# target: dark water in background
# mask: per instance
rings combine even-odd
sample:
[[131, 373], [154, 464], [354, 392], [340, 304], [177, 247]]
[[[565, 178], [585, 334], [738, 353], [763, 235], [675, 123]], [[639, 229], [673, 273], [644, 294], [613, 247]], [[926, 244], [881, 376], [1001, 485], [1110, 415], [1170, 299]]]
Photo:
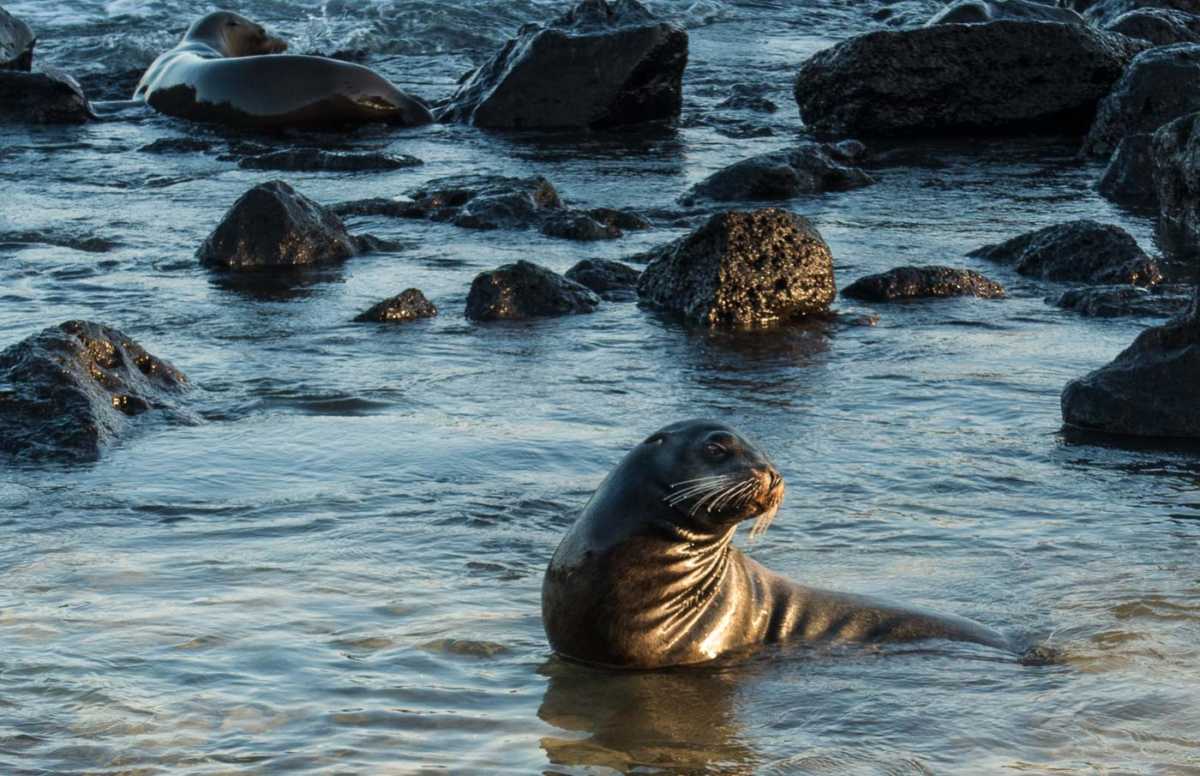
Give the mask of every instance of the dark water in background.
[[[697, 210], [611, 244], [576, 245], [527, 232], [480, 233], [413, 221], [358, 219], [351, 227], [403, 242], [403, 249], [354, 259], [284, 293], [250, 293], [201, 271], [192, 253], [237, 195], [269, 177], [202, 154], [149, 155], [136, 149], [159, 138], [209, 136], [207, 131], [135, 110], [82, 129], [0, 129], [0, 346], [70, 317], [96, 319], [123, 329], [192, 377], [195, 424], [169, 427], [153, 419], [93, 467], [0, 469], [0, 773], [613, 773], [641, 768], [686, 773], [1200, 773], [1200, 455], [1069, 443], [1060, 435], [1059, 393], [1065, 381], [1109, 361], [1150, 320], [1085, 321], [1041, 301], [1057, 289], [963, 257], [971, 247], [1081, 216], [1122, 224], [1150, 248], [1152, 223], [1114, 209], [1091, 191], [1100, 166], [1077, 161], [1069, 144], [1000, 141], [930, 150], [946, 164], [882, 170], [875, 188], [791, 203], [816, 222], [835, 253], [839, 284], [904, 263], [944, 263], [983, 270], [1010, 287], [1008, 301], [961, 300], [883, 307], [878, 327], [780, 331], [751, 337], [692, 332], [627, 305], [607, 304], [596, 315], [513, 325], [470, 325], [460, 314], [475, 273], [523, 257], [562, 271], [583, 257], [623, 257], [681, 234], [706, 216]], [[790, 483], [776, 526], [749, 551], [769, 566], [807, 583], [890, 596], [974, 617], [1018, 637], [1048, 640], [1073, 656], [1065, 667], [1026, 669], [969, 646], [770, 654], [739, 667], [617, 676], [562, 664], [549, 657], [539, 618], [540, 574], [560, 535], [597, 483], [628, 447], [659, 425], [691, 415], [726, 417], [765, 445]], [[659, 0], [652, 8], [688, 24], [692, 39], [683, 125], [678, 131], [586, 137], [516, 137], [443, 126], [335, 139], [353, 148], [416, 154], [426, 166], [382, 174], [283, 175], [319, 202], [396, 194], [433, 177], [452, 173], [546, 174], [572, 203], [671, 211], [684, 188], [731, 161], [788, 144], [800, 134], [790, 77], [809, 53], [870, 26], [869, 4]], [[283, 33], [298, 51], [366, 50], [369, 62], [408, 89], [433, 99], [449, 94], [456, 77], [525, 22], [558, 13], [560, 3], [253, 0], [228, 4]], [[41, 33], [40, 57], [101, 85], [143, 67], [199, 13], [189, 1], [11, 0], [4, 5]], [[409, 286], [420, 286], [444, 312], [436, 321], [392, 328], [349, 324], [354, 313]], [[765, 84], [781, 111], [768, 116], [714, 109], [737, 83]]]

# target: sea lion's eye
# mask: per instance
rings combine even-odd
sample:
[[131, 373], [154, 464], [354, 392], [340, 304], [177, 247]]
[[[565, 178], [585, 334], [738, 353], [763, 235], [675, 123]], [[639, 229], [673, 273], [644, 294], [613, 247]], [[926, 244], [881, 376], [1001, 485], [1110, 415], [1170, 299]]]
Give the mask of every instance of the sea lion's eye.
[[645, 440], [644, 444], [649, 445], [653, 445], [662, 444], [665, 440], [664, 435], [660, 434], [655, 434]]
[[705, 453], [711, 457], [716, 458], [724, 457], [728, 451], [724, 446], [715, 442], [710, 442], [705, 445], [704, 449]]

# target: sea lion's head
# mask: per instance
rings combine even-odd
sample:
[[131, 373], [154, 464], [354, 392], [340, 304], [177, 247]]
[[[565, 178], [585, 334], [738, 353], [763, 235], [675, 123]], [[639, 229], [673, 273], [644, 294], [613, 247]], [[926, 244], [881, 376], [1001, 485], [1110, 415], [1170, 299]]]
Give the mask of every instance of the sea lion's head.
[[640, 498], [656, 500], [660, 506], [655, 512], [687, 532], [722, 533], [746, 519], [757, 518], [750, 535], [754, 538], [764, 531], [776, 514], [784, 494], [784, 480], [765, 453], [734, 429], [720, 422], [705, 420], [688, 420], [669, 425], [652, 434], [628, 455], [617, 473], [627, 488], [636, 480]]
[[287, 43], [281, 39], [268, 34], [264, 27], [238, 14], [227, 11], [217, 11], [204, 16], [192, 24], [185, 36], [185, 40], [203, 42], [227, 57], [240, 57], [269, 54], [281, 53], [287, 49]]

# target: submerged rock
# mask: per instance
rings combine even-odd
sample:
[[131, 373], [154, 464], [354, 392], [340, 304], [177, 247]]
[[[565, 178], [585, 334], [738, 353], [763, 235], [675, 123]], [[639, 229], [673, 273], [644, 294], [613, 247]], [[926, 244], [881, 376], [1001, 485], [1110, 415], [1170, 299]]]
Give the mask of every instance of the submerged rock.
[[1154, 133], [1152, 141], [1152, 154], [1154, 165], [1154, 181], [1159, 210], [1159, 230], [1162, 241], [1181, 254], [1195, 254], [1200, 243], [1200, 123], [1200, 113], [1195, 113], [1167, 124]]
[[957, 0], [946, 7], [929, 20], [927, 26], [946, 24], [979, 24], [1002, 20], [1019, 20], [1053, 22], [1082, 25], [1087, 23], [1083, 17], [1074, 10], [1031, 0]]
[[299, 193], [284, 181], [272, 181], [255, 187], [239, 198], [196, 253], [201, 263], [214, 268], [245, 271], [298, 266], [341, 261], [357, 253], [354, 241], [339, 218], [327, 209]]
[[1120, 142], [1098, 184], [1098, 192], [1107, 199], [1130, 208], [1148, 209], [1157, 206], [1157, 196], [1155, 191], [1152, 135], [1148, 133], [1140, 133], [1127, 136]]
[[461, 227], [479, 229], [512, 228], [526, 228], [536, 223], [549, 211], [562, 212], [564, 207], [556, 189], [549, 181], [540, 176], [521, 179], [498, 176], [478, 175], [462, 175], [435, 179], [408, 194], [412, 201], [412, 209], [405, 215], [449, 222]]
[[848, 190], [874, 184], [874, 179], [861, 169], [848, 163], [851, 159], [840, 146], [807, 142], [793, 148], [759, 155], [740, 161], [713, 174], [692, 188], [683, 200], [707, 199], [717, 201], [748, 200], [783, 200], [806, 194]]
[[1145, 8], [1153, 8], [1175, 10], [1193, 14], [1200, 14], [1200, 0], [1098, 0], [1093, 3], [1089, 3], [1087, 8], [1083, 12], [1085, 19], [1098, 26], [1104, 27], [1114, 22], [1121, 16], [1132, 11]]
[[11, 15], [4, 9], [0, 7], [0, 70], [31, 71], [33, 52], [36, 41], [34, 34], [27, 24], [20, 19]]
[[902, 266], [883, 273], [864, 277], [842, 290], [842, 296], [865, 301], [880, 302], [937, 297], [975, 296], [982, 298], [1005, 298], [1005, 291], [1001, 285], [974, 271], [941, 266]]
[[237, 165], [245, 169], [285, 171], [331, 171], [346, 172], [387, 171], [423, 165], [422, 159], [407, 155], [396, 155], [376, 152], [354, 153], [341, 153], [312, 148], [305, 148], [273, 152], [242, 158]]
[[588, 259], [578, 262], [565, 273], [565, 277], [590, 289], [606, 301], [633, 301], [637, 296], [637, 286], [641, 271], [617, 261], [598, 259]]
[[1059, 281], [1081, 281], [1102, 284], [1128, 284], [1151, 287], [1163, 279], [1156, 261], [1142, 251], [1134, 238], [1121, 228], [1088, 220], [1078, 220], [1027, 233], [999, 244], [988, 245], [971, 252], [970, 256], [1013, 265], [1019, 274]]
[[914, 30], [880, 31], [855, 37], [814, 55], [801, 68], [795, 82], [795, 95], [803, 120], [812, 130], [823, 134], [873, 136], [984, 132], [1005, 133], [1032, 131], [1084, 133], [1092, 120], [1097, 102], [1107, 94], [1134, 56], [1150, 44], [1082, 26], [1028, 21], [1001, 21], [972, 25], [938, 25]]
[[144, 350], [141, 346], [118, 330], [87, 321], [70, 321], [38, 333], [0, 352], [0, 452], [20, 458], [86, 461], [97, 459], [106, 445], [126, 430], [130, 418], [152, 409], [171, 409], [173, 396], [183, 391], [188, 383], [182, 372]]
[[1109, 285], [1071, 289], [1055, 298], [1051, 297], [1046, 300], [1058, 307], [1075, 311], [1089, 317], [1157, 316], [1166, 317], [1178, 314], [1186, 309], [1191, 300], [1191, 288], [1183, 286], [1157, 286], [1153, 290], [1129, 285]]
[[1147, 41], [1156, 46], [1166, 46], [1181, 43], [1200, 43], [1200, 16], [1175, 10], [1155, 8], [1141, 8], [1122, 15], [1103, 27], [1108, 31]]
[[438, 313], [436, 306], [429, 302], [421, 291], [415, 288], [409, 288], [396, 296], [378, 303], [354, 318], [355, 322], [406, 322], [422, 318], [435, 317]]
[[826, 312], [836, 293], [831, 252], [819, 233], [806, 219], [779, 208], [750, 211], [729, 211], [715, 215], [692, 234], [658, 249], [638, 282], [638, 299], [647, 306], [680, 315], [690, 322], [711, 326], [749, 327], [780, 323]]
[[1115, 434], [1149, 437], [1200, 438], [1200, 402], [1197, 398], [1197, 387], [1200, 383], [1200, 295], [1196, 295], [1186, 312], [1163, 325], [1145, 330], [1109, 364], [1067, 384], [1061, 398], [1063, 420], [1068, 425]]
[[542, 233], [549, 236], [580, 241], [591, 241], [615, 239], [621, 237], [623, 233], [620, 229], [612, 225], [603, 223], [593, 218], [589, 214], [578, 211], [568, 211], [550, 218], [542, 225]]
[[36, 124], [80, 124], [96, 118], [91, 105], [76, 80], [67, 74], [51, 67], [35, 73], [0, 69], [0, 122]]
[[439, 116], [440, 120], [466, 122], [477, 126], [512, 129], [617, 126], [678, 117], [682, 102], [681, 78], [687, 61], [688, 35], [681, 27], [658, 20], [636, 0], [583, 0], [567, 13], [544, 27], [528, 24], [493, 57], [466, 77]]
[[527, 261], [518, 261], [478, 275], [474, 280], [467, 298], [466, 317], [478, 321], [501, 320], [519, 320], [537, 317], [559, 316], [594, 312], [600, 300], [591, 290], [546, 268]]
[[1153, 49], [1138, 56], [1108, 96], [1100, 103], [1094, 122], [1084, 142], [1084, 152], [1091, 155], [1103, 156], [1111, 153], [1122, 139], [1132, 134], [1154, 131], [1169, 121], [1200, 109], [1200, 89], [1195, 88], [1200, 81], [1200, 44], [1185, 44]]

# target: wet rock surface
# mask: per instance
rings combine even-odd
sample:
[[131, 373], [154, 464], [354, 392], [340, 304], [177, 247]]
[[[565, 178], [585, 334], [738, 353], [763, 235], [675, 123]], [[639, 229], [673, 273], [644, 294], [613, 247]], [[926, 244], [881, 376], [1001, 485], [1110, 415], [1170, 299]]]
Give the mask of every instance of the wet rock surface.
[[1200, 90], [1195, 87], [1200, 81], [1200, 45], [1185, 44], [1153, 49], [1138, 56], [1110, 94], [1099, 105], [1094, 122], [1084, 142], [1084, 152], [1091, 155], [1104, 156], [1111, 153], [1122, 139], [1132, 134], [1154, 131], [1169, 121], [1200, 109]]
[[1152, 141], [1153, 175], [1159, 210], [1159, 236], [1165, 245], [1180, 254], [1195, 254], [1200, 243], [1200, 112], [1169, 123], [1154, 133]]
[[823, 135], [884, 136], [930, 134], [1041, 132], [1083, 134], [1092, 120], [1097, 102], [1107, 94], [1134, 56], [1150, 44], [1083, 26], [1024, 21], [1002, 21], [972, 25], [937, 25], [921, 29], [875, 32], [849, 39], [810, 58], [799, 70], [794, 91], [802, 118], [811, 130]]
[[1128, 316], [1167, 317], [1181, 313], [1187, 308], [1191, 300], [1192, 287], [1176, 285], [1160, 285], [1150, 289], [1127, 285], [1112, 285], [1070, 289], [1056, 297], [1050, 297], [1046, 300], [1058, 307], [1075, 311], [1087, 317], [1124, 317]]
[[1105, 26], [1106, 30], [1138, 39], [1145, 40], [1156, 46], [1166, 46], [1181, 43], [1200, 43], [1200, 16], [1175, 10], [1155, 8], [1142, 8], [1124, 14]]
[[196, 253], [202, 265], [218, 269], [248, 271], [293, 267], [341, 261], [357, 253], [356, 244], [339, 218], [331, 211], [301, 194], [284, 181], [272, 181], [255, 187], [238, 199]]
[[1003, 286], [974, 271], [941, 266], [905, 266], [862, 278], [843, 289], [841, 293], [843, 297], [865, 301], [880, 302], [927, 298], [970, 296], [985, 298], [1005, 298], [1005, 292]]
[[471, 285], [466, 306], [466, 316], [475, 321], [518, 320], [541, 317], [550, 317], [594, 312], [600, 301], [599, 297], [589, 289], [546, 268], [528, 261], [518, 261], [478, 275]]
[[637, 297], [637, 286], [641, 271], [620, 262], [601, 259], [588, 259], [576, 263], [565, 273], [565, 277], [582, 285], [593, 291], [605, 301], [634, 301]]
[[1114, 434], [1150, 437], [1200, 438], [1200, 404], [1197, 400], [1197, 387], [1200, 383], [1200, 296], [1194, 298], [1188, 310], [1165, 324], [1145, 330], [1109, 364], [1067, 384], [1061, 398], [1063, 420], [1067, 425]]
[[331, 152], [315, 148], [305, 148], [266, 153], [242, 158], [237, 165], [245, 169], [284, 171], [307, 171], [368, 172], [385, 171], [408, 168], [424, 164], [421, 160], [412, 156], [372, 152], [352, 153]]
[[37, 40], [32, 31], [25, 22], [0, 7], [0, 70], [30, 71], [32, 64], [34, 47]]
[[438, 313], [436, 306], [431, 303], [418, 288], [409, 288], [392, 298], [382, 301], [355, 317], [355, 322], [372, 322], [395, 323], [407, 322], [423, 318], [435, 317]]
[[951, 24], [978, 24], [1001, 20], [1019, 20], [1052, 22], [1083, 25], [1087, 23], [1079, 13], [1073, 10], [1031, 0], [959, 0], [952, 3], [929, 20], [928, 25]]
[[1101, 178], [1097, 187], [1100, 194], [1110, 200], [1127, 207], [1139, 209], [1153, 209], [1158, 203], [1155, 189], [1152, 134], [1139, 133], [1126, 136], [1119, 144]]
[[28, 72], [0, 69], [0, 122], [38, 124], [80, 124], [96, 118], [92, 108], [77, 81], [68, 74], [51, 67], [38, 72]]
[[682, 106], [682, 76], [688, 53], [688, 35], [681, 27], [658, 20], [636, 0], [583, 0], [561, 17], [542, 27], [528, 24], [493, 57], [467, 76], [438, 116], [439, 120], [466, 122], [482, 127], [518, 129], [566, 127], [605, 127], [676, 118]]
[[850, 162], [863, 154], [847, 154], [847, 148], [831, 144], [803, 143], [796, 147], [751, 157], [720, 170], [698, 184], [682, 199], [686, 202], [702, 199], [717, 201], [752, 200], [782, 200], [808, 194], [848, 190], [873, 184], [875, 179]]
[[970, 256], [1012, 265], [1019, 274], [1057, 281], [1080, 281], [1101, 284], [1125, 284], [1151, 286], [1161, 282], [1162, 276], [1157, 262], [1142, 251], [1135, 239], [1121, 228], [1088, 220], [1080, 220], [1045, 228], [1016, 237], [999, 244], [985, 246], [969, 253]]
[[836, 293], [832, 255], [821, 235], [806, 219], [784, 210], [771, 208], [753, 211], [729, 211], [715, 215], [694, 232], [649, 254], [651, 260], [639, 280], [638, 298], [646, 306], [682, 316], [687, 321], [701, 325], [723, 327], [750, 327], [772, 325], [826, 312]]
[[95, 461], [106, 446], [128, 429], [130, 418], [152, 409], [172, 409], [172, 400], [188, 386], [184, 373], [151, 354], [121, 331], [88, 321], [70, 321], [42, 331], [0, 352], [0, 452], [20, 459], [40, 460]]
[[1085, 19], [1098, 26], [1103, 27], [1114, 22], [1124, 14], [1140, 9], [1158, 9], [1175, 10], [1193, 14], [1200, 14], [1200, 0], [1100, 0], [1090, 4], [1082, 11]]

